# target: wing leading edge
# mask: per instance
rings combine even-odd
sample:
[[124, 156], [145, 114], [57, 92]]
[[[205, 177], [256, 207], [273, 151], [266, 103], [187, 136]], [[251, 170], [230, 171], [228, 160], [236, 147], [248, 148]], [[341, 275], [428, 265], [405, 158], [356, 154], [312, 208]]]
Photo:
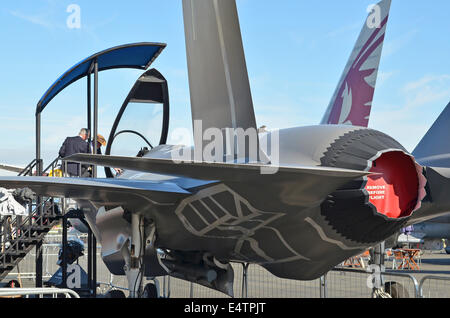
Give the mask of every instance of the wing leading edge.
[[[175, 164], [173, 160], [129, 157], [121, 157], [94, 155], [79, 154], [72, 156], [66, 160], [81, 162], [103, 166], [117, 167], [129, 170], [139, 171], [172, 176], [202, 180], [216, 181], [234, 187], [241, 187], [250, 191], [259, 192], [263, 190], [272, 189], [269, 193], [278, 199], [286, 194], [282, 189], [288, 189], [296, 194], [288, 198], [284, 197], [285, 200], [301, 201], [306, 205], [319, 203], [328, 195], [348, 182], [369, 174], [369, 172], [317, 166], [290, 166], [274, 167], [255, 164], [212, 163], [202, 162], [186, 162]], [[261, 174], [263, 169], [279, 169], [275, 174]]]
[[314, 166], [275, 166], [260, 164], [243, 164], [187, 161], [178, 163], [169, 159], [140, 158], [136, 157], [111, 156], [82, 154], [77, 154], [66, 158], [69, 161], [106, 166], [115, 167], [130, 170], [134, 170], [152, 173], [163, 174], [196, 179], [209, 180], [234, 181], [246, 181], [252, 179], [258, 179], [265, 175], [270, 176], [275, 179], [281, 178], [292, 179], [297, 179], [302, 175], [314, 175], [327, 177], [346, 178], [353, 179], [370, 174], [369, 172], [337, 168]]
[[187, 197], [191, 193], [172, 183], [122, 179], [93, 179], [71, 178], [33, 177], [0, 177], [0, 186], [7, 188], [21, 188], [26, 187], [30, 188], [39, 195], [55, 197], [62, 197], [107, 203], [109, 205], [122, 205], [132, 201], [130, 197], [135, 199], [138, 197], [154, 204], [171, 204], [180, 198]]

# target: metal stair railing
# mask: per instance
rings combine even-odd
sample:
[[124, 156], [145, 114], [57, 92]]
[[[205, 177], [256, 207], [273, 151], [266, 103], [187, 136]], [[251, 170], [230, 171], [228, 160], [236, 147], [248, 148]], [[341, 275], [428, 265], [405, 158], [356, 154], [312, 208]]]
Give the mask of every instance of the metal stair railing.
[[[9, 215], [0, 217], [0, 280], [4, 279], [13, 268], [20, 263], [20, 262], [34, 246], [43, 241], [45, 236], [60, 219], [63, 215], [62, 210], [64, 206], [63, 200], [56, 199], [52, 197], [42, 198], [42, 197], [28, 204], [29, 213], [28, 216], [21, 216]], [[62, 177], [64, 172], [62, 158], [58, 157], [49, 164], [42, 172], [42, 176], [57, 177]], [[37, 160], [33, 159], [17, 176], [32, 176], [36, 174]]]
[[[43, 175], [48, 176], [54, 177], [61, 176], [62, 178], [64, 169], [63, 168], [63, 159], [60, 157], [58, 157], [52, 161], [43, 171]], [[58, 175], [57, 171], [58, 166], [60, 166], [61, 174], [62, 175]], [[59, 164], [60, 160], [62, 162]]]
[[81, 298], [75, 291], [69, 289], [51, 288], [0, 288], [0, 298], [5, 298], [17, 296], [24, 296], [27, 298], [32, 295], [41, 298], [45, 295], [47, 295], [57, 298], [59, 294], [66, 298]]
[[18, 175], [19, 176], [29, 176], [33, 175], [33, 168], [35, 168], [37, 164], [37, 160], [35, 159], [27, 165]]
[[[42, 172], [42, 176], [47, 176], [53, 172], [54, 173], [57, 169], [58, 166], [61, 166], [61, 170], [63, 166], [62, 161], [64, 160], [60, 157], [58, 157], [52, 161]], [[19, 176], [32, 176], [36, 174], [36, 171], [33, 172], [33, 169], [35, 169], [37, 165], [37, 160], [35, 159], [29, 163], [18, 175]], [[61, 161], [61, 164], [58, 163]], [[54, 176], [56, 175], [51, 175]]]
[[[5, 216], [1, 218], [2, 230], [0, 233], [1, 244], [0, 265], [0, 279], [4, 278], [26, 255], [36, 244], [44, 239], [45, 234], [58, 222], [61, 215], [58, 205], [54, 202], [53, 198], [46, 198], [40, 205], [36, 206], [31, 214], [25, 218], [17, 216]], [[40, 215], [41, 207], [43, 212]]]

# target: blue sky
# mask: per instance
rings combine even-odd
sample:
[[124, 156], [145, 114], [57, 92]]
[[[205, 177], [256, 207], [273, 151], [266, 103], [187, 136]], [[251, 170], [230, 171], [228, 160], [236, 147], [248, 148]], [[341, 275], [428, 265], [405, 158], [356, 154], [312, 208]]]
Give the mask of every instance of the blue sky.
[[[65, 70], [86, 57], [104, 49], [122, 44], [146, 41], [167, 43], [167, 47], [153, 65], [168, 79], [171, 104], [171, 133], [177, 129], [192, 130], [181, 0], [158, 1], [150, 0], [117, 1], [53, 0], [2, 1], [0, 12], [0, 36], [2, 43], [0, 54], [0, 135], [0, 162], [21, 165], [28, 163], [34, 157], [34, 114], [37, 102], [46, 90]], [[280, 128], [318, 124], [320, 121], [367, 15], [366, 8], [376, 2], [371, 0], [319, 1], [291, 0], [274, 1], [262, 0], [237, 0], [244, 45], [257, 122], [270, 128]], [[448, 16], [450, 4], [449, 0], [419, 1], [393, 0], [369, 127], [388, 133], [411, 151], [450, 100], [450, 20]], [[43, 115], [43, 156], [46, 163], [57, 156], [57, 151], [66, 136], [76, 135], [80, 127], [85, 126], [85, 96], [86, 82], [81, 80], [64, 91], [49, 104]], [[116, 70], [100, 73], [100, 132], [106, 137], [117, 112], [133, 83], [142, 72], [135, 70]], [[129, 114], [124, 127], [144, 129], [151, 137], [159, 128], [158, 119], [159, 113], [145, 108], [146, 116], [139, 116], [137, 107], [134, 112]], [[81, 29], [70, 29], [65, 22], [70, 15], [66, 8], [71, 4], [78, 4], [81, 10]], [[140, 144], [137, 140], [122, 139], [123, 148], [112, 149], [117, 153], [133, 155]]]

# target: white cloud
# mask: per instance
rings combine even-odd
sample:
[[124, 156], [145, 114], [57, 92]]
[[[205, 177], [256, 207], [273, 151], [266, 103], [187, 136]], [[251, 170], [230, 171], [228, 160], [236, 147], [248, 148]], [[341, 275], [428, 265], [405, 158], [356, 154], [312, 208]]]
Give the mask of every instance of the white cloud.
[[16, 11], [9, 11], [9, 13], [13, 16], [33, 24], [47, 28], [51, 29], [55, 26], [47, 19], [49, 18], [41, 15], [29, 15]]
[[434, 82], [438, 82], [441, 83], [450, 80], [450, 75], [449, 75], [443, 74], [445, 75], [426, 75], [418, 80], [410, 82], [405, 85], [403, 89], [405, 92], [409, 92], [420, 89], [429, 84]]
[[389, 72], [379, 71], [377, 77], [377, 87], [379, 87], [381, 86], [393, 76], [397, 73], [394, 71]]
[[407, 83], [402, 90], [405, 95], [407, 101], [405, 109], [410, 110], [417, 107], [429, 105], [434, 102], [439, 101], [443, 99], [447, 99], [450, 95], [450, 75], [443, 74], [445, 75], [427, 75], [423, 77], [418, 80]]
[[391, 40], [385, 41], [382, 55], [385, 58], [396, 53], [396, 52], [400, 50], [408, 44], [415, 36], [419, 31], [415, 29], [403, 34], [403, 35]]
[[411, 152], [443, 109], [450, 99], [450, 75], [444, 74], [442, 75], [426, 75], [416, 80], [406, 83], [400, 91], [403, 102], [398, 105], [380, 105], [377, 111], [373, 111], [371, 115], [370, 126], [386, 133], [396, 139], [405, 146]]
[[332, 31], [331, 31], [325, 36], [328, 38], [332, 38], [340, 36], [345, 36], [349, 34], [353, 31], [357, 29], [362, 25], [361, 21], [359, 21], [352, 24], [348, 24], [348, 25], [342, 27], [336, 28]]

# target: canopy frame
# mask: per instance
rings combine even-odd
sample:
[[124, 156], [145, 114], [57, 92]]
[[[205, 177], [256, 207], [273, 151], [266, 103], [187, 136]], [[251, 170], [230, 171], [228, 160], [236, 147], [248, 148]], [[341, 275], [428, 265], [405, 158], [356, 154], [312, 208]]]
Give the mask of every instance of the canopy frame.
[[[98, 130], [98, 73], [101, 71], [120, 68], [148, 69], [166, 46], [166, 43], [144, 42], [127, 44], [106, 49], [83, 60], [72, 67], [56, 80], [44, 94], [37, 104], [36, 111], [36, 150], [37, 174], [41, 176], [43, 167], [41, 156], [41, 114], [50, 101], [66, 88], [83, 77], [87, 77], [87, 128], [90, 130], [94, 140], [94, 145], [96, 145]], [[151, 48], [155, 51], [149, 56], [142, 54], [141, 58], [147, 58], [145, 64], [139, 64], [123, 63], [119, 58], [116, 63], [111, 63], [107, 66], [99, 65], [99, 59], [109, 55], [118, 53], [135, 48]], [[86, 66], [89, 63], [87, 70], [72, 78], [60, 87], [57, 86], [62, 83], [64, 79], [67, 79], [81, 68]], [[92, 100], [91, 75], [94, 74], [94, 89], [93, 96], [94, 101], [93, 118], [92, 117]], [[92, 176], [96, 177], [96, 170]]]

